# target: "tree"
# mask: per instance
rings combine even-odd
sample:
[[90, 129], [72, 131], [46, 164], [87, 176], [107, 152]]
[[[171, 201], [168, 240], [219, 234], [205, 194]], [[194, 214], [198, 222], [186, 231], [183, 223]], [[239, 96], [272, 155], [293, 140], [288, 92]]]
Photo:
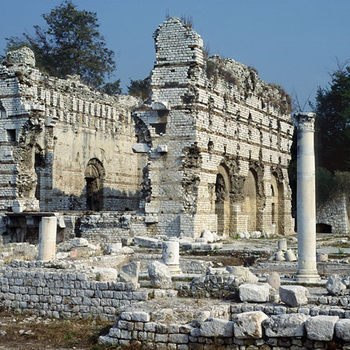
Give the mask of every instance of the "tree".
[[315, 128], [316, 138], [316, 154], [318, 162], [317, 165], [327, 169], [333, 173], [336, 171], [350, 171], [350, 77], [350, 66], [346, 66], [337, 70], [331, 75], [332, 80], [328, 88], [319, 88], [317, 93], [316, 100], [315, 111], [317, 115]]
[[315, 111], [317, 115], [315, 128], [316, 150], [316, 185], [317, 201], [321, 203], [327, 200], [332, 195], [337, 192], [350, 193], [350, 107], [350, 66], [344, 66], [339, 68], [330, 75], [332, 79], [329, 87], [325, 88], [319, 88], [316, 97]]
[[133, 96], [138, 97], [144, 100], [147, 100], [149, 96], [150, 92], [150, 86], [151, 80], [150, 76], [146, 78], [138, 80], [131, 80], [130, 78], [130, 84], [128, 87], [128, 93]]
[[[13, 37], [7, 38], [7, 49], [9, 50], [18, 48], [25, 45], [31, 48], [35, 54], [38, 67], [51, 75], [63, 78], [67, 75], [78, 74], [84, 82], [96, 88], [102, 88], [106, 78], [111, 76], [116, 67], [114, 60], [114, 52], [106, 47], [105, 39], [98, 31], [99, 25], [96, 13], [83, 10], [78, 10], [76, 5], [71, 0], [65, 0], [58, 6], [53, 9], [50, 13], [42, 15], [47, 23], [47, 28], [45, 30], [38, 25], [34, 26], [35, 34], [31, 35], [24, 32], [22, 37]], [[110, 83], [105, 86], [107, 90], [113, 87], [113, 91], [118, 91], [119, 85], [118, 79], [115, 83]]]

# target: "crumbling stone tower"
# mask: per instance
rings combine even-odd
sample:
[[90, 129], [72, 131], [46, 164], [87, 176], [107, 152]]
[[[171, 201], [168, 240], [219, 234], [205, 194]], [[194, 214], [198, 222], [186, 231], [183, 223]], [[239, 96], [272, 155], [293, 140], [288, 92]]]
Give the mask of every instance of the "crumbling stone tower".
[[204, 229], [209, 229], [227, 237], [241, 231], [274, 231], [283, 234], [289, 234], [294, 230], [291, 215], [291, 197], [287, 169], [293, 129], [290, 113], [290, 98], [279, 86], [262, 82], [255, 69], [229, 59], [222, 59], [218, 56], [207, 59], [204, 55], [202, 38], [192, 29], [176, 18], [171, 18], [160, 25], [154, 35], [157, 60], [153, 69], [151, 83], [152, 88], [151, 101], [134, 114], [149, 135], [149, 162], [144, 174], [144, 196], [140, 207], [145, 207], [149, 228], [168, 235], [181, 235], [198, 237]]

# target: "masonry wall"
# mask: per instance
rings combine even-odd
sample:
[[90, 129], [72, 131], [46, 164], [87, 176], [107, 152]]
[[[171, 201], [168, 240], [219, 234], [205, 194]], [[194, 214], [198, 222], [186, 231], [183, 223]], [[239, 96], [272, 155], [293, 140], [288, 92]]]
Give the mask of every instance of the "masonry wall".
[[[334, 196], [329, 200], [321, 205], [317, 205], [316, 220], [316, 224], [327, 225], [331, 226], [331, 231], [327, 229], [327, 231], [338, 234], [345, 234], [349, 233], [350, 228], [349, 223], [349, 219], [347, 207], [348, 207], [348, 201], [346, 195], [342, 194], [339, 194]], [[322, 227], [318, 229], [322, 231]]]
[[[262, 82], [254, 69], [230, 59], [222, 59], [217, 56], [207, 59], [204, 54], [202, 40], [196, 32], [176, 18], [171, 18], [160, 25], [154, 35], [157, 61], [151, 75], [152, 89], [151, 101], [135, 114], [149, 127], [155, 152], [151, 154], [148, 166], [152, 192], [145, 206], [146, 214], [153, 217], [160, 233], [174, 235], [178, 234], [197, 237], [207, 228], [225, 236], [232, 235], [240, 231], [267, 231], [282, 234], [289, 234], [293, 232], [290, 201], [291, 197], [287, 169], [290, 158], [289, 152], [292, 141], [293, 128], [290, 113], [290, 99], [280, 87]], [[255, 195], [249, 199], [247, 181], [251, 176], [254, 180]], [[222, 184], [218, 183], [218, 174], [224, 179]], [[163, 144], [167, 152], [159, 152]]]
[[62, 318], [82, 318], [99, 317], [109, 320], [115, 320], [120, 308], [129, 306], [136, 302], [148, 300], [148, 291], [137, 290], [137, 286], [133, 284], [114, 281], [96, 281], [96, 274], [71, 269], [63, 270], [58, 270], [54, 268], [43, 268], [42, 262], [35, 262], [17, 261], [17, 267], [14, 261], [12, 266], [0, 267], [0, 306], [13, 310], [19, 310], [43, 316]]
[[[34, 67], [35, 63], [31, 50], [26, 50], [9, 54], [5, 63], [7, 67], [1, 65], [0, 84], [0, 107], [2, 111], [0, 123], [0, 145], [2, 185], [0, 189], [0, 208], [5, 211], [12, 206], [14, 200], [20, 200], [25, 210], [39, 209], [44, 211], [67, 210], [136, 210], [139, 206], [142, 170], [146, 163], [144, 155], [134, 153], [132, 147], [137, 141], [134, 121], [131, 117], [131, 111], [140, 101], [128, 96], [112, 97], [90, 88], [82, 83], [77, 76], [61, 79], [47, 77]], [[86, 203], [90, 195], [90, 203]]]

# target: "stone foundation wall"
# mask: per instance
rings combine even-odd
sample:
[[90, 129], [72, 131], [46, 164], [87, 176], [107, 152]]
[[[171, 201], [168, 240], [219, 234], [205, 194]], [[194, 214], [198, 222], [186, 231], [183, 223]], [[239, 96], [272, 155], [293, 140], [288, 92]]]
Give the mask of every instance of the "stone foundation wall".
[[96, 281], [96, 274], [70, 269], [58, 271], [55, 267], [49, 268], [42, 268], [42, 262], [21, 262], [12, 262], [12, 266], [0, 267], [0, 307], [32, 313], [43, 316], [62, 318], [80, 318], [98, 317], [114, 321], [121, 307], [129, 306], [136, 302], [148, 300], [148, 291], [137, 290], [137, 286], [131, 283], [127, 283], [108, 281]]
[[348, 212], [348, 202], [347, 198], [344, 194], [340, 194], [335, 196], [331, 199], [325, 203], [317, 206], [316, 220], [316, 224], [325, 224], [331, 226], [331, 232], [338, 234], [346, 234], [350, 232], [350, 226]]

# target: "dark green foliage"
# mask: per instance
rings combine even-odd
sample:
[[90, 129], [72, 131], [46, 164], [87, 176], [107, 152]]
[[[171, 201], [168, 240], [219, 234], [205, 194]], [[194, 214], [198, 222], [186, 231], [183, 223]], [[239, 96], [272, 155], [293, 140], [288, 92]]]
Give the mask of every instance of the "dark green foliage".
[[131, 80], [130, 78], [130, 85], [126, 88], [128, 88], [128, 93], [133, 96], [141, 98], [142, 100], [146, 100], [149, 98], [151, 86], [150, 87], [151, 81], [150, 75], [148, 78], [137, 80]]
[[337, 186], [336, 183], [334, 176], [330, 171], [326, 169], [321, 167], [317, 167], [316, 170], [316, 199], [319, 204], [323, 203], [328, 200], [335, 191]]
[[23, 37], [13, 37], [7, 38], [7, 49], [9, 50], [18, 48], [26, 45], [34, 51], [38, 67], [51, 75], [63, 78], [67, 75], [78, 74], [84, 82], [96, 88], [101, 87], [105, 80], [105, 76], [110, 77], [115, 68], [114, 56], [114, 52], [106, 47], [105, 39], [100, 34], [98, 30], [99, 25], [96, 13], [83, 10], [78, 10], [75, 4], [69, 0], [66, 0], [47, 14], [43, 14], [43, 17], [47, 23], [47, 29], [44, 29], [39, 26], [34, 26], [35, 32], [34, 36], [24, 32]]
[[350, 79], [350, 66], [336, 70], [331, 76], [332, 80], [330, 87], [324, 89], [319, 88], [317, 93], [315, 110], [317, 114], [316, 123], [316, 147], [317, 165], [327, 169], [333, 173], [336, 171], [350, 171]]
[[102, 88], [103, 91], [109, 95], [118, 95], [122, 93], [122, 91], [120, 85], [120, 78], [113, 83], [106, 83]]

